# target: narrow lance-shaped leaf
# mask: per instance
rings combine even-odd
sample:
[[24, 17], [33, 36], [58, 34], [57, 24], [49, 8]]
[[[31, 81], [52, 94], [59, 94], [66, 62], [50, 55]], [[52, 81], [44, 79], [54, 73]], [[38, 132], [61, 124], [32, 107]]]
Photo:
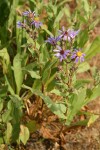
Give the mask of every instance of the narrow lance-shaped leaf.
[[22, 62], [21, 55], [18, 53], [15, 57], [13, 63], [14, 74], [15, 78], [16, 86], [17, 90], [16, 88], [16, 92], [19, 96], [19, 94], [23, 80], [23, 76], [21, 62]]
[[13, 0], [13, 2], [11, 6], [9, 18], [8, 22], [8, 26], [9, 28], [12, 24], [14, 19], [14, 15], [16, 14], [16, 9], [15, 9], [17, 6], [19, 2], [19, 0]]
[[95, 39], [88, 50], [86, 54], [86, 59], [90, 59], [91, 58], [97, 54], [100, 53], [100, 36], [98, 37], [95, 38]]

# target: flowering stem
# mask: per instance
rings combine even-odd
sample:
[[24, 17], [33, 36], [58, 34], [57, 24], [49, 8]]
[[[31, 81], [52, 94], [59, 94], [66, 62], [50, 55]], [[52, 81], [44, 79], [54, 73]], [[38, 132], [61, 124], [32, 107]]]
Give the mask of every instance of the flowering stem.
[[70, 92], [72, 91], [72, 78], [74, 74], [75, 70], [75, 66], [72, 66], [72, 68], [70, 68], [69, 77], [68, 75], [68, 80], [67, 84]]

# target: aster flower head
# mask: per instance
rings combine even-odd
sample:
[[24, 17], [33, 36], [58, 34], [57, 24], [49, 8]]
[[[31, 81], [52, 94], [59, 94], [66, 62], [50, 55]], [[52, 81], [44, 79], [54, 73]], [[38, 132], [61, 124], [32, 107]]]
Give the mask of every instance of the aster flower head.
[[39, 21], [39, 17], [35, 17], [31, 23], [31, 25], [33, 25], [37, 28], [41, 27], [42, 26], [42, 22]]
[[35, 11], [32, 12], [31, 10], [27, 11], [26, 11], [21, 14], [24, 16], [28, 16], [30, 18], [34, 18], [35, 14]]
[[17, 28], [19, 28], [23, 27], [24, 29], [25, 25], [25, 19], [23, 24], [21, 21], [17, 21]]
[[21, 21], [17, 21], [17, 27], [20, 28], [22, 27], [22, 22]]
[[78, 63], [78, 61], [83, 62], [84, 60], [85, 54], [81, 52], [81, 49], [77, 50], [76, 48], [71, 57], [71, 59], [75, 59], [75, 63]]
[[73, 30], [69, 29], [67, 31], [63, 25], [62, 30], [59, 30], [59, 33], [62, 35], [59, 35], [63, 38], [62, 39], [66, 41], [67, 39], [69, 42], [76, 37], [79, 32], [79, 30], [75, 31], [72, 29]]
[[52, 50], [57, 53], [55, 54], [54, 55], [59, 58], [62, 63], [62, 60], [66, 59], [66, 57], [70, 52], [70, 50], [64, 50], [59, 46], [57, 46], [57, 49]]
[[57, 37], [50, 37], [45, 41], [47, 42], [54, 46], [56, 46], [58, 41], [60, 41], [61, 37], [59, 36]]

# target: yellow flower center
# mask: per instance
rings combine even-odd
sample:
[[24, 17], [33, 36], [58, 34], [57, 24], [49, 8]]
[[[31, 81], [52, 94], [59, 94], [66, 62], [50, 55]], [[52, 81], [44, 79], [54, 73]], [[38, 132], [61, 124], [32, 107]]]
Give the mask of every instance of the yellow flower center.
[[39, 21], [39, 17], [35, 17], [34, 19], [37, 23]]
[[79, 51], [75, 54], [79, 57], [81, 57], [83, 53]]

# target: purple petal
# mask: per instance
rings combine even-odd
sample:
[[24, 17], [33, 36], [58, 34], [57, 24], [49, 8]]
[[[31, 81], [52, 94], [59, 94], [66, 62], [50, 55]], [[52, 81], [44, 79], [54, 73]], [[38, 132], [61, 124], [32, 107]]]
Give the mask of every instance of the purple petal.
[[80, 50], [74, 49], [75, 53], [79, 51]]
[[65, 40], [66, 41], [68, 37], [65, 35], [64, 34], [63, 40]]
[[69, 35], [67, 38], [70, 43], [71, 39]]
[[64, 54], [62, 55], [64, 59], [66, 58], [66, 54]]
[[29, 12], [27, 11], [26, 11], [21, 14], [24, 16], [28, 16]]
[[60, 60], [61, 63], [63, 59], [63, 58], [61, 55]]
[[52, 50], [55, 52], [60, 52], [60, 50], [56, 49]]
[[76, 53], [72, 55], [71, 58], [72, 59], [74, 59], [76, 57]]
[[76, 32], [76, 34], [77, 36], [80, 31], [80, 29], [74, 32]]
[[60, 30], [58, 30], [58, 33], [61, 34], [63, 32]]
[[86, 56], [87, 55], [83, 53], [82, 56]]
[[76, 63], [78, 63], [79, 59], [79, 57], [76, 57], [75, 62]]
[[[42, 22], [38, 22], [34, 21], [30, 23], [32, 24], [30, 25], [35, 25], [36, 28], [39, 28], [42, 24]], [[48, 42], [50, 42], [50, 40], [52, 39], [48, 38]]]
[[56, 54], [53, 55], [57, 57], [59, 58], [61, 56], [60, 53], [56, 53]]
[[33, 14], [34, 17], [35, 15], [35, 11], [32, 12], [31, 10], [27, 11], [26, 11], [21, 14], [24, 16], [28, 16], [29, 14]]
[[31, 25], [34, 25], [35, 23], [34, 19], [31, 23]]
[[70, 50], [65, 50], [65, 53], [70, 53]]
[[39, 28], [40, 26], [40, 24], [36, 22], [34, 24], [36, 28]]
[[61, 38], [61, 36], [57, 36], [59, 37], [56, 37], [56, 41], [59, 41]]
[[17, 26], [18, 28], [22, 27], [22, 22], [20, 21], [17, 22]]
[[84, 60], [84, 56], [81, 56], [80, 58], [80, 62], [83, 62]]

